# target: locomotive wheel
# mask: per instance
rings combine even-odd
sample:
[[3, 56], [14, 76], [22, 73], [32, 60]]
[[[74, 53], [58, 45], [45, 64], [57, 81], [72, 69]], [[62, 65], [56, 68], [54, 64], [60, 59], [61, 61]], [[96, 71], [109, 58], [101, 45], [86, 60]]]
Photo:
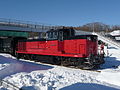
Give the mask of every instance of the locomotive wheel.
[[53, 57], [53, 64], [58, 65], [62, 64], [61, 63], [61, 61], [59, 57]]
[[83, 65], [83, 69], [88, 70], [95, 68], [94, 67], [94, 65], [88, 65], [90, 64], [86, 65]]
[[16, 53], [16, 58], [19, 59], [21, 58], [20, 54]]
[[62, 58], [61, 61], [61, 66], [69, 66], [71, 63], [70, 58]]
[[68, 62], [64, 60], [64, 61], [61, 62], [61, 66], [68, 66]]
[[17, 59], [24, 58], [24, 59], [33, 60], [36, 62], [41, 62], [53, 64], [57, 65], [66, 66], [66, 67], [69, 66], [76, 66], [74, 67], [86, 70], [95, 69], [99, 67], [99, 65], [93, 65], [93, 63], [88, 63], [84, 61], [86, 60], [78, 58], [62, 57], [48, 56], [33, 55], [25, 54], [16, 54]]
[[77, 67], [81, 69], [89, 70], [94, 68], [94, 65], [89, 63], [85, 63], [85, 60], [83, 59], [79, 60], [78, 61]]

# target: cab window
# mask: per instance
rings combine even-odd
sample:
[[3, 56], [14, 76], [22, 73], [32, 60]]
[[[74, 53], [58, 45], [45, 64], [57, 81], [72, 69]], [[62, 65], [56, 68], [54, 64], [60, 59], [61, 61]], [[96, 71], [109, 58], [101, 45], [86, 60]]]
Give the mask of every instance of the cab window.
[[56, 40], [58, 37], [58, 33], [56, 32], [48, 32], [47, 35], [47, 39], [50, 40]]

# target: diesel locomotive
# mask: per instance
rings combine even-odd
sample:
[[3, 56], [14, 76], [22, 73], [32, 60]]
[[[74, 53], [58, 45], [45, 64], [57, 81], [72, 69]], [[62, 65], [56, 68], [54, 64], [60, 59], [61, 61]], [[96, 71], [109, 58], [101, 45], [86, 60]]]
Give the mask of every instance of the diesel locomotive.
[[62, 28], [64, 29], [51, 30], [47, 31], [46, 34], [46, 38], [42, 39], [34, 40], [23, 40], [19, 41], [17, 47], [16, 56], [18, 59], [21, 58], [43, 62], [59, 65], [68, 66], [74, 66], [78, 68], [85, 69], [92, 69], [97, 68], [102, 64], [104, 63], [104, 55], [100, 53], [98, 53], [98, 40], [96, 35], [75, 35], [75, 30], [73, 29], [66, 29]]

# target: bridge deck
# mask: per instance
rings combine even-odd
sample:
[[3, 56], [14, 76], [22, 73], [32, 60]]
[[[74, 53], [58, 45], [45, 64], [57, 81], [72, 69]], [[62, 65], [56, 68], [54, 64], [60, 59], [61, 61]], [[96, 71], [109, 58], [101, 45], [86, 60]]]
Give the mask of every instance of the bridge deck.
[[8, 30], [21, 31], [26, 31], [39, 32], [46, 32], [48, 30], [53, 29], [57, 29], [63, 27], [61, 26], [56, 26], [41, 24], [29, 22], [27, 22], [23, 21], [25, 22], [17, 20], [5, 19], [1, 19], [0, 17], [0, 30]]

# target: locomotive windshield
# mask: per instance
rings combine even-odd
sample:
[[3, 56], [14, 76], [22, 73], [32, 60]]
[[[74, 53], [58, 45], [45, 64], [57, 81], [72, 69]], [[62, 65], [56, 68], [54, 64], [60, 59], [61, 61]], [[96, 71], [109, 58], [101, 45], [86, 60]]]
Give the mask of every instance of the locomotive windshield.
[[91, 41], [96, 42], [97, 40], [97, 36], [93, 35], [91, 37]]
[[61, 29], [55, 30], [51, 29], [53, 30], [48, 31], [46, 35], [47, 35], [46, 38], [47, 36], [47, 40], [60, 40], [60, 41], [70, 38], [72, 36], [74, 36], [75, 32], [73, 29]]
[[58, 38], [58, 32], [54, 31], [49, 31], [51, 32], [47, 32], [47, 40], [57, 40]]

